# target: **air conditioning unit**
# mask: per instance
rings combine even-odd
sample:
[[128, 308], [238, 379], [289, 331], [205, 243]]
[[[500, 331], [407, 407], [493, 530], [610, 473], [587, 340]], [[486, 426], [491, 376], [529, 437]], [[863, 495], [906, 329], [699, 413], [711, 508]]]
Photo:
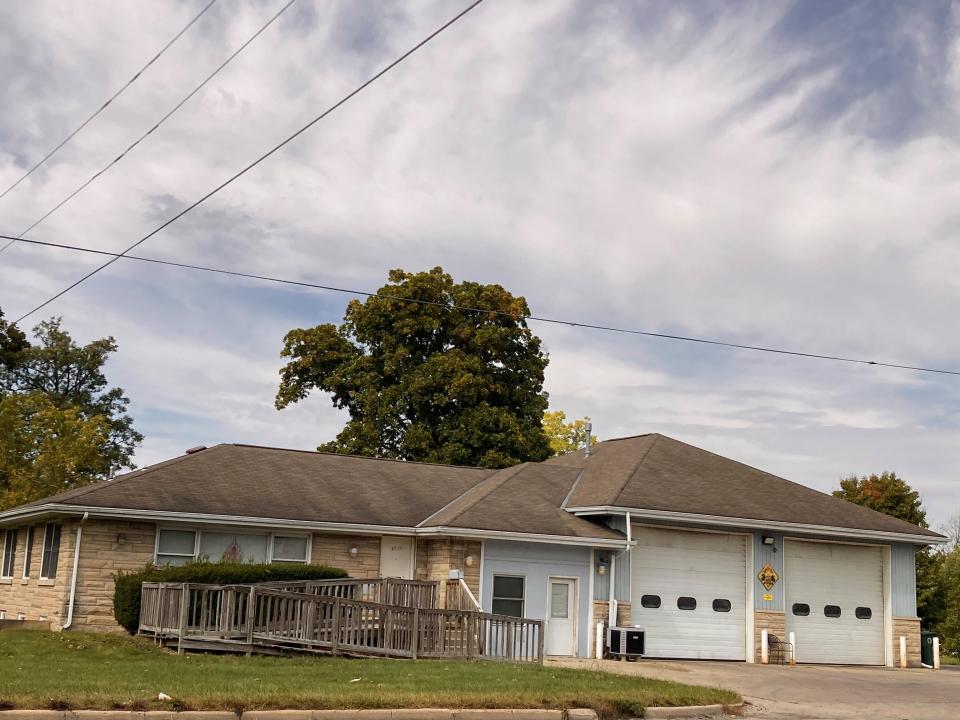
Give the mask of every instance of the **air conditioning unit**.
[[645, 648], [645, 632], [642, 628], [628, 627], [609, 627], [607, 631], [607, 650], [609, 656], [619, 659], [624, 658], [631, 661], [643, 656]]

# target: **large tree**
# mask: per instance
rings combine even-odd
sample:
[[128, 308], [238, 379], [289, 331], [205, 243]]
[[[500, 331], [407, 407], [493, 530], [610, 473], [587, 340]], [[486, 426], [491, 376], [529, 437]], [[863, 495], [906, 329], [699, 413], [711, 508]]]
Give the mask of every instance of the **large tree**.
[[[570, 422], [566, 422], [566, 414], [563, 410], [551, 411], [544, 412], [542, 423], [544, 431], [549, 439], [552, 455], [559, 455], [574, 451], [585, 446], [587, 438], [587, 428], [590, 418], [576, 419]], [[599, 441], [595, 435], [590, 435], [590, 441], [595, 444]]]
[[440, 267], [414, 274], [397, 269], [389, 272], [389, 281], [376, 295], [348, 304], [343, 323], [291, 330], [286, 336], [281, 355], [289, 360], [282, 370], [276, 405], [279, 410], [306, 397], [313, 389], [329, 393], [335, 406], [349, 411], [350, 419], [334, 440], [319, 446], [321, 450], [399, 459], [501, 468], [523, 461], [540, 461], [552, 454], [540, 422], [548, 403], [543, 389], [544, 371], [548, 361], [539, 341], [526, 324], [529, 311], [526, 301], [497, 285], [455, 281]]
[[[926, 516], [919, 493], [895, 473], [886, 471], [881, 473], [858, 477], [853, 475], [840, 481], [840, 489], [833, 492], [835, 496], [898, 518], [924, 528], [928, 527]], [[918, 614], [927, 628], [935, 628], [941, 623], [945, 610], [944, 599], [941, 586], [941, 568], [943, 557], [941, 553], [932, 551], [927, 547], [921, 547], [916, 554], [916, 577]]]
[[42, 393], [53, 406], [62, 410], [76, 410], [79, 419], [99, 418], [107, 423], [108, 433], [100, 447], [106, 469], [133, 468], [132, 455], [144, 437], [133, 428], [133, 420], [127, 412], [129, 401], [121, 387], [110, 387], [103, 371], [104, 365], [117, 346], [112, 337], [95, 340], [85, 345], [78, 345], [61, 325], [60, 319], [54, 318], [39, 324], [34, 330], [34, 343], [27, 342], [21, 333], [15, 336], [11, 348], [0, 361], [0, 395]]
[[109, 428], [107, 421], [101, 416], [86, 417], [76, 408], [60, 408], [41, 392], [23, 394], [9, 394], [0, 398], [0, 509], [8, 508], [69, 489], [86, 485], [103, 477], [109, 469], [109, 461], [100, 450], [108, 438]]

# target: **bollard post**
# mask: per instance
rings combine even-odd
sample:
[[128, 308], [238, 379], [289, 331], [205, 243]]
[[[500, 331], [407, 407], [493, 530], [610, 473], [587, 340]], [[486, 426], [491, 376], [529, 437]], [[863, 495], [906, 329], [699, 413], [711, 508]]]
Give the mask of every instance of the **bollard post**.
[[796, 645], [795, 632], [791, 631], [788, 637], [788, 641], [792, 649], [791, 653], [790, 662], [791, 667], [796, 665]]
[[940, 644], [939, 637], [933, 637], [933, 670], [940, 670]]
[[604, 626], [602, 622], [596, 624], [596, 633], [595, 654], [597, 659], [603, 659], [604, 637]]
[[906, 645], [906, 637], [901, 635], [899, 639], [900, 659], [900, 668], [907, 668]]
[[769, 658], [768, 637], [768, 630], [764, 628], [761, 632], [761, 663], [767, 666]]

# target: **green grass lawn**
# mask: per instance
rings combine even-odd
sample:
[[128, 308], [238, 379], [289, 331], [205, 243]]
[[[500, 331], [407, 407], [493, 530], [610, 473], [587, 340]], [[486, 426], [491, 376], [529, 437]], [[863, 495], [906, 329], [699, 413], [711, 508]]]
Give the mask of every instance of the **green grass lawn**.
[[955, 656], [949, 655], [941, 652], [941, 657], [940, 659], [941, 665], [960, 665], [960, 659]]
[[[598, 672], [487, 662], [455, 662], [313, 657], [253, 657], [194, 654], [176, 655], [141, 638], [4, 629], [0, 634], [0, 709], [21, 708], [89, 709], [171, 709], [364, 708], [442, 707], [453, 708], [592, 707], [604, 716], [641, 715], [644, 706], [740, 702], [739, 695], [729, 691]], [[175, 700], [164, 703], [156, 698], [161, 691]]]

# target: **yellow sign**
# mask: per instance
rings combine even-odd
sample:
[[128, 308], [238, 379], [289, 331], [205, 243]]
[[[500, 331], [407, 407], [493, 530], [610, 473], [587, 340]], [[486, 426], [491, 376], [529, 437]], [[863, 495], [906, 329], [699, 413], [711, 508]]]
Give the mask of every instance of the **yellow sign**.
[[757, 575], [757, 579], [766, 590], [769, 592], [779, 579], [779, 575], [771, 565], [767, 564], [760, 571]]
[[762, 599], [765, 601], [773, 601], [774, 597], [772, 593], [767, 593], [763, 594]]

